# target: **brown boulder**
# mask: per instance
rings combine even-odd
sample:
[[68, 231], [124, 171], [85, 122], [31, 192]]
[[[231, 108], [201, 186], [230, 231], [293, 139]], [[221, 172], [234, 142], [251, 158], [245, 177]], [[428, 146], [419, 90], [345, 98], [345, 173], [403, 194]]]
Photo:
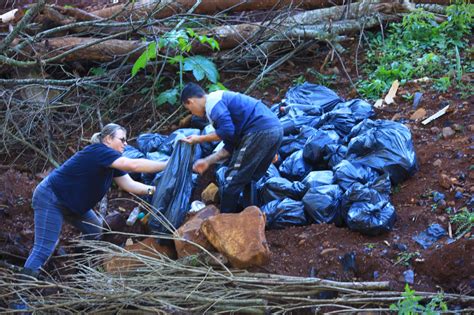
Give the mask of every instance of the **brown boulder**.
[[210, 205], [200, 210], [193, 216], [184, 223], [177, 231], [178, 236], [186, 240], [187, 241], [182, 241], [176, 240], [174, 241], [178, 257], [179, 258], [197, 254], [202, 250], [192, 243], [195, 243], [201, 246], [207, 250], [212, 250], [213, 248], [201, 230], [201, 225], [204, 220], [215, 215], [219, 214], [219, 209], [212, 205]]
[[[175, 253], [173, 249], [167, 246], [161, 245], [157, 243], [155, 238], [148, 238], [131, 245], [127, 245], [123, 248], [126, 250], [133, 253], [155, 258], [161, 258], [160, 254], [173, 258], [175, 257]], [[144, 265], [139, 259], [130, 257], [114, 257], [108, 261], [104, 263], [105, 270], [108, 272], [126, 272], [131, 271], [135, 269]]]
[[411, 120], [419, 120], [425, 117], [426, 115], [426, 110], [424, 108], [420, 108], [414, 112], [410, 117]]
[[201, 229], [211, 244], [228, 259], [232, 266], [238, 268], [246, 268], [254, 266], [260, 266], [267, 263], [271, 254], [265, 236], [265, 216], [258, 207], [253, 206], [245, 208], [240, 214], [219, 214], [208, 219], [202, 223]]
[[202, 193], [201, 196], [202, 201], [207, 204], [209, 203], [213, 203], [215, 204], [219, 203], [219, 188], [213, 183], [212, 183], [208, 185]]

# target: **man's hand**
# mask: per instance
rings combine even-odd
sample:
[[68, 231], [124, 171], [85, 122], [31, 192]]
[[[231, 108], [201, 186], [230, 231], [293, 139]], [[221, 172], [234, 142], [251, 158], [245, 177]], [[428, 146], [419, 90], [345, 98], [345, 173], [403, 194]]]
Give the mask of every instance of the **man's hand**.
[[203, 142], [200, 135], [191, 135], [181, 139], [181, 141], [191, 144], [195, 144]]
[[194, 163], [193, 168], [193, 170], [198, 173], [202, 175], [209, 167], [209, 163], [204, 159], [199, 159]]

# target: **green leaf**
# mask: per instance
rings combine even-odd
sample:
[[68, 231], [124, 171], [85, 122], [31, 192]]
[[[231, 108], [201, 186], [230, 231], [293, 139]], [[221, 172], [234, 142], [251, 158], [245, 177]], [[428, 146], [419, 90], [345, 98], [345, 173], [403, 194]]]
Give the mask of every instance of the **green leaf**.
[[168, 103], [172, 105], [174, 105], [177, 103], [178, 95], [178, 89], [174, 88], [172, 89], [170, 89], [163, 92], [156, 98], [156, 104], [159, 106], [164, 105], [162, 104]]
[[104, 68], [100, 67], [92, 67], [90, 70], [91, 73], [95, 76], [100, 76], [104, 74], [105, 74], [106, 70]]
[[178, 56], [170, 57], [168, 60], [169, 64], [176, 64], [184, 61], [184, 57], [181, 55], [176, 55]]
[[212, 84], [207, 85], [208, 92], [212, 92], [220, 90], [229, 90], [220, 82], [216, 82], [218, 83]]
[[134, 77], [138, 72], [140, 70], [146, 67], [147, 62], [152, 59], [156, 58], [156, 42], [153, 42], [148, 45], [147, 49], [143, 52], [135, 62], [132, 69], [132, 77]]
[[195, 36], [196, 38], [196, 34], [193, 29], [189, 28], [187, 28], [186, 31], [189, 36], [194, 38]]
[[219, 75], [217, 69], [214, 63], [210, 60], [202, 56], [197, 56], [187, 57], [184, 62], [184, 71], [191, 71], [196, 79], [196, 80], [200, 81], [206, 77], [210, 82], [214, 83], [218, 83]]

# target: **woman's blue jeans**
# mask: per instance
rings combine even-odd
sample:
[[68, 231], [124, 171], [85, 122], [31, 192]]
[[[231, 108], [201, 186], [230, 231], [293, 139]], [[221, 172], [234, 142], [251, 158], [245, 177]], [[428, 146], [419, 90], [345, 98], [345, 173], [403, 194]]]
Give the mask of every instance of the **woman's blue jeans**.
[[97, 240], [101, 238], [103, 221], [92, 209], [81, 215], [73, 212], [62, 205], [61, 204], [53, 191], [47, 177], [37, 187], [34, 192], [32, 200], [32, 206], [34, 210], [35, 232], [34, 246], [24, 266], [34, 272], [38, 272], [40, 268], [44, 265], [53, 253], [55, 248], [59, 241], [59, 237], [64, 219], [71, 223], [82, 232], [85, 239]]

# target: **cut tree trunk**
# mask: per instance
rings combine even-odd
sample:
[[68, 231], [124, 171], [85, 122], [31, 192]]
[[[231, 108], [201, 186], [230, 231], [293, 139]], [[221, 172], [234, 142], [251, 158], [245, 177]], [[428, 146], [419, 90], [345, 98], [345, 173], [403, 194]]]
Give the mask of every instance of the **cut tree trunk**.
[[[225, 11], [228, 12], [234, 12], [275, 9], [281, 9], [289, 7], [298, 7], [302, 9], [312, 9], [328, 7], [336, 5], [342, 5], [345, 0], [249, 0], [245, 1], [239, 0], [202, 0], [193, 12], [197, 14], [214, 14]], [[179, 13], [183, 13], [190, 9], [196, 4], [196, 0], [141, 0], [132, 5], [118, 5], [92, 12], [95, 15], [104, 18], [109, 18], [116, 14], [116, 19], [136, 19], [145, 17], [153, 11], [159, 10], [153, 17], [158, 18], [168, 17]]]
[[[266, 22], [259, 23], [221, 26], [202, 31], [216, 38], [222, 50], [230, 49], [244, 43], [248, 49], [250, 58], [267, 58], [270, 52], [282, 46], [282, 42], [290, 43], [294, 40], [308, 39], [331, 40], [341, 35], [357, 31], [364, 27], [373, 26], [384, 20], [390, 20], [397, 16], [392, 13], [412, 10], [413, 6], [408, 2], [401, 4], [397, 2], [382, 3], [378, 0], [369, 0], [353, 4], [303, 12], [286, 19], [272, 23]], [[33, 49], [30, 53], [35, 55], [35, 60], [40, 60], [44, 62], [73, 61], [108, 62], [122, 59], [127, 55], [133, 62], [142, 52], [148, 43], [137, 40], [122, 40], [117, 38], [129, 34], [129, 32], [122, 32], [102, 39], [98, 38], [70, 36], [51, 38], [32, 45]], [[192, 52], [199, 54], [211, 53], [210, 48], [195, 41]], [[155, 36], [160, 34], [160, 30], [154, 26], [152, 30]], [[30, 63], [17, 64], [19, 66], [30, 66]]]

